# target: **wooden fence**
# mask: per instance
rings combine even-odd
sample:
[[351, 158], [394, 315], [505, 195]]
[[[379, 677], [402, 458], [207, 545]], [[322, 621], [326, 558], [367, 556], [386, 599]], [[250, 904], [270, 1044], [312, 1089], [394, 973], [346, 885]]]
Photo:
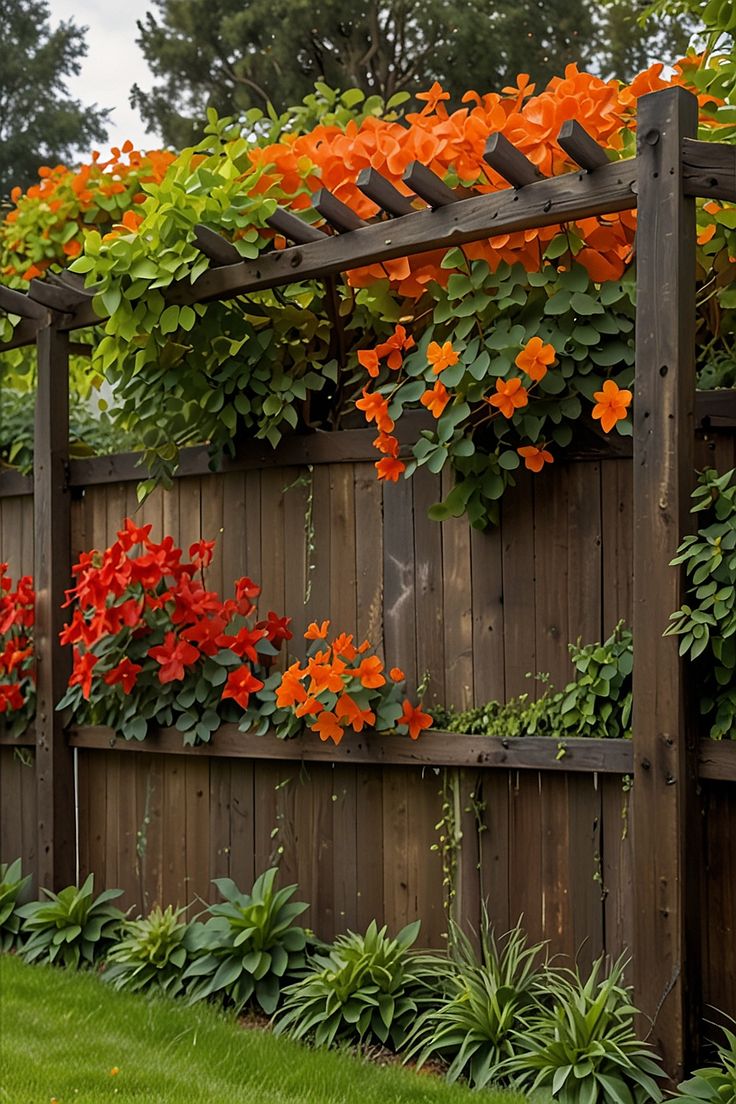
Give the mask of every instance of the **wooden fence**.
[[[423, 945], [442, 946], [447, 924], [447, 870], [451, 868], [455, 915], [476, 928], [483, 900], [497, 929], [505, 929], [521, 917], [529, 935], [586, 966], [602, 950], [615, 957], [632, 947], [632, 825], [628, 816], [631, 745], [588, 740], [559, 759], [556, 742], [528, 738], [504, 748], [499, 741], [436, 735], [368, 744], [355, 738], [336, 751], [310, 738], [287, 742], [221, 731], [211, 747], [185, 752], [177, 732], [141, 746], [116, 743], [113, 735], [89, 730], [75, 733], [79, 875], [94, 872], [99, 884], [124, 888], [124, 906], [143, 911], [155, 902], [192, 905], [215, 899], [212, 878], [228, 875], [244, 886], [274, 861], [310, 904], [308, 921], [325, 938], [378, 917], [394, 928], [421, 916]], [[412, 481], [382, 487], [371, 462], [361, 456], [363, 436], [347, 433], [321, 445], [308, 464], [297, 465], [292, 441], [270, 460], [247, 458], [223, 474], [185, 474], [170, 492], [157, 491], [137, 508], [132, 468], [122, 460], [84, 462], [73, 477], [72, 552], [108, 545], [128, 513], [186, 545], [202, 536], [219, 540], [208, 583], [224, 593], [243, 572], [263, 583], [262, 607], [294, 616], [294, 650], [309, 620], [331, 616], [334, 626], [380, 642], [387, 661], [403, 667], [412, 686], [430, 672], [429, 700], [461, 706], [539, 689], [528, 672], [547, 671], [557, 686], [571, 677], [567, 641], [603, 639], [620, 618], [632, 619], [632, 460], [601, 454], [559, 465], [537, 480], [523, 477], [507, 496], [499, 528], [480, 534], [460, 520], [438, 525], [427, 520], [426, 509], [441, 493], [440, 479], [422, 470]], [[725, 1012], [736, 1014], [736, 857], [729, 845], [736, 819], [736, 746], [705, 746], [701, 795], [703, 823], [702, 881], [704, 998]], [[0, 747], [1, 859], [21, 855], [28, 870], [35, 869], [36, 819], [33, 749]], [[0, 495], [0, 554], [14, 574], [33, 567], [33, 500], [30, 494]], [[733, 467], [735, 438], [730, 432], [699, 434], [698, 466]]]
[[[601, 637], [628, 614], [635, 634], [632, 823], [628, 831], [621, 747], [569, 749], [561, 760], [526, 739], [513, 749], [489, 740], [486, 753], [461, 742], [430, 738], [412, 755], [379, 741], [360, 759], [347, 743], [326, 767], [306, 745], [240, 744], [222, 731], [209, 754], [173, 755], [164, 733], [158, 746], [119, 750], [103, 732], [78, 733], [71, 741], [54, 706], [63, 692], [70, 661], [58, 638], [72, 552], [103, 542], [132, 506], [130, 459], [70, 463], [68, 429], [69, 334], [99, 321], [91, 296], [73, 280], [32, 280], [27, 296], [1, 287], [0, 308], [22, 318], [4, 349], [35, 344], [38, 356], [32, 538], [23, 479], [3, 479], [2, 532], [13, 567], [33, 568], [37, 592], [35, 646], [38, 660], [35, 787], [9, 749], [2, 748], [3, 846], [34, 861], [40, 879], [58, 886], [70, 878], [76, 853], [81, 871], [104, 864], [104, 880], [124, 883], [128, 901], [191, 900], [225, 864], [242, 880], [276, 856], [303, 883], [315, 926], [326, 934], [377, 913], [393, 925], [421, 911], [427, 944], [441, 939], [443, 868], [431, 847], [439, 817], [462, 836], [456, 876], [458, 914], [473, 922], [487, 894], [492, 917], [505, 927], [523, 909], [530, 933], [548, 935], [554, 949], [588, 956], [631, 946], [636, 1000], [654, 1023], [651, 1037], [675, 1080], [697, 1056], [704, 1000], [734, 1013], [734, 860], [728, 845], [734, 816], [734, 746], [699, 750], [688, 680], [674, 640], [661, 638], [663, 624], [682, 599], [683, 577], [666, 566], [688, 524], [694, 460], [695, 366], [695, 197], [736, 200], [734, 147], [697, 141], [697, 99], [679, 87], [642, 96], [637, 107], [637, 155], [611, 164], [577, 122], [566, 123], [557, 140], [581, 170], [542, 180], [520, 152], [492, 135], [484, 158], [510, 186], [488, 195], [455, 194], [423, 164], [410, 165], [403, 182], [427, 207], [404, 215], [379, 177], [379, 202], [386, 215], [365, 226], [323, 189], [314, 196], [314, 210], [336, 233], [323, 234], [284, 209], [271, 222], [295, 244], [245, 262], [208, 226], [195, 231], [210, 267], [194, 282], [174, 283], [164, 294], [171, 305], [206, 302], [527, 229], [637, 208], [637, 301], [633, 465], [620, 456], [558, 465], [538, 483], [522, 478], [495, 532], [477, 536], [461, 520], [437, 527], [426, 521], [426, 506], [440, 496], [436, 481], [422, 472], [409, 483], [381, 490], [374, 484], [363, 430], [293, 440], [266, 460], [256, 447], [221, 476], [209, 476], [195, 454], [188, 456], [173, 494], [152, 496], [140, 513], [182, 541], [223, 530], [223, 556], [212, 583], [229, 581], [244, 570], [261, 579], [264, 607], [296, 612], [295, 628], [317, 615], [372, 636], [415, 684], [428, 669], [434, 676], [429, 695], [457, 706], [526, 689], [526, 671], [546, 669], [557, 683], [567, 677], [566, 642]], [[733, 442], [703, 444], [722, 469], [733, 464]], [[23, 833], [36, 815], [35, 842]], [[448, 746], [465, 756], [448, 763]]]

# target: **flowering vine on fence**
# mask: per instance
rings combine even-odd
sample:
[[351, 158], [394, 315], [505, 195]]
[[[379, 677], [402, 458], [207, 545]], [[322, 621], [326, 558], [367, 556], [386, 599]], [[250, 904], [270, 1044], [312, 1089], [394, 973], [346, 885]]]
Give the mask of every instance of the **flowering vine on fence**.
[[[497, 519], [499, 502], [520, 464], [538, 473], [565, 451], [579, 422], [620, 433], [631, 433], [628, 396], [634, 374], [632, 260], [636, 212], [626, 212], [510, 234], [414, 258], [397, 259], [350, 272], [335, 293], [320, 281], [306, 281], [232, 301], [180, 306], [165, 301], [164, 290], [175, 281], [194, 281], [210, 264], [195, 244], [194, 227], [201, 222], [224, 234], [246, 260], [284, 244], [266, 223], [278, 204], [306, 213], [314, 189], [324, 185], [363, 218], [374, 218], [378, 209], [355, 185], [361, 169], [375, 168], [407, 195], [401, 175], [417, 159], [452, 186], [461, 184], [485, 194], [507, 186], [482, 158], [489, 133], [501, 132], [547, 176], [575, 168], [555, 139], [563, 122], [575, 117], [614, 160], [634, 153], [637, 97], [674, 83], [691, 86], [699, 60], [693, 56], [678, 64], [668, 81], [657, 64], [628, 84], [579, 72], [574, 66], [539, 90], [524, 75], [499, 93], [466, 92], [460, 110], [447, 110], [448, 93], [437, 85], [417, 96], [421, 108], [398, 119], [394, 109], [366, 108], [352, 94], [272, 119], [250, 112], [245, 128], [212, 115], [202, 142], [169, 161], [155, 161], [133, 204], [112, 228], [92, 220], [73, 268], [95, 289], [99, 314], [110, 316], [92, 357], [92, 371], [115, 382], [117, 420], [144, 441], [152, 480], [169, 478], [181, 445], [207, 440], [216, 459], [243, 433], [277, 444], [283, 433], [306, 428], [338, 428], [357, 406], [377, 426], [377, 477], [394, 482], [424, 464], [435, 474], [449, 467], [455, 477], [449, 495], [430, 512], [438, 520], [465, 513], [480, 528]], [[720, 341], [733, 327], [736, 304], [736, 219], [731, 208], [708, 202], [698, 210], [701, 271], [715, 264], [720, 275], [698, 319], [704, 368], [718, 364]], [[425, 410], [430, 421], [407, 458], [400, 456], [394, 427], [410, 409]], [[720, 131], [719, 101], [708, 92], [700, 92], [702, 137]], [[29, 220], [38, 197], [22, 196], [16, 201]]]
[[272, 611], [257, 621], [256, 602], [261, 588], [247, 577], [236, 580], [233, 598], [223, 599], [205, 585], [205, 572], [213, 560], [215, 541], [201, 540], [190, 546], [188, 562], [169, 535], [158, 543], [150, 539], [151, 525], [138, 526], [128, 518], [108, 549], [83, 553], [73, 569], [76, 581], [66, 598], [72, 613], [60, 636], [63, 644], [73, 647], [73, 668], [67, 692], [57, 708], [69, 709], [76, 724], [106, 725], [127, 739], [143, 740], [153, 727], [174, 726], [183, 733], [185, 745], [207, 741], [222, 723], [238, 723], [243, 731], [275, 729], [279, 736], [295, 735], [306, 724], [322, 738], [339, 742], [346, 727], [408, 732], [414, 739], [432, 720], [404, 697], [403, 675], [395, 668], [387, 681], [382, 662], [366, 640], [358, 649], [344, 633], [329, 645], [325, 643], [329, 622], [310, 627], [307, 636], [323, 645], [311, 652], [305, 668], [294, 662], [285, 673], [273, 667], [278, 654], [292, 637], [289, 618]]
[[20, 578], [15, 589], [9, 576], [7, 563], [0, 563], [0, 715], [12, 735], [18, 735], [25, 730], [33, 715], [35, 704], [35, 671], [32, 633], [35, 617], [35, 595], [31, 578], [27, 575]]

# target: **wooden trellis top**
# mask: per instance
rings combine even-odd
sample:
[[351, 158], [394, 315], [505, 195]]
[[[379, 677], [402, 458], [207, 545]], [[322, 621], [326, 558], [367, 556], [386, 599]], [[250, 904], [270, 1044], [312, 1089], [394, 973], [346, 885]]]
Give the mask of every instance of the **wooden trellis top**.
[[[556, 140], [579, 170], [544, 179], [535, 166], [499, 132], [488, 137], [484, 162], [510, 186], [488, 194], [450, 187], [426, 166], [415, 160], [404, 174], [405, 193], [374, 169], [363, 170], [355, 184], [380, 209], [377, 219], [368, 223], [324, 187], [313, 195], [311, 211], [322, 218], [331, 232], [324, 231], [282, 206], [268, 220], [271, 227], [293, 244], [244, 262], [232, 244], [206, 225], [195, 229], [196, 246], [209, 258], [211, 267], [193, 283], [176, 283], [164, 291], [167, 302], [180, 305], [219, 300], [304, 279], [329, 277], [352, 269], [515, 232], [630, 209], [637, 206], [639, 157], [609, 163], [605, 150], [573, 119], [564, 124]], [[60, 331], [69, 331], [101, 322], [92, 305], [93, 289], [85, 289], [82, 278], [65, 272], [32, 281], [26, 294], [0, 286], [0, 309], [22, 317], [11, 340], [0, 345], [0, 350], [32, 344], [40, 328], [53, 317]], [[680, 167], [684, 195], [736, 201], [736, 146], [683, 139]], [[640, 141], [657, 141], [656, 135], [640, 135]], [[415, 208], [417, 197], [427, 205], [423, 210]], [[672, 94], [668, 91], [649, 94], [653, 97]]]

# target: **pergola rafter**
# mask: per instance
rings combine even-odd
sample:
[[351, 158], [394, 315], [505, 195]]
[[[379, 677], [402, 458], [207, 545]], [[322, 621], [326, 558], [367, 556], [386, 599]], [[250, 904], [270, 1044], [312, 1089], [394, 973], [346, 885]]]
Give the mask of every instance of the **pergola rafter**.
[[[672, 88], [643, 97], [639, 105], [638, 151], [635, 158], [613, 162], [576, 120], [565, 123], [557, 141], [580, 170], [541, 179], [535, 166], [500, 134], [489, 138], [485, 161], [511, 187], [489, 193], [450, 188], [425, 165], [414, 163], [404, 176], [404, 192], [372, 169], [362, 172], [356, 185], [380, 210], [368, 223], [324, 188], [313, 197], [311, 219], [322, 218], [330, 233], [282, 207], [268, 220], [272, 228], [294, 244], [245, 261], [234, 246], [209, 227], [197, 227], [195, 241], [211, 265], [194, 283], [177, 283], [164, 290], [166, 302], [179, 305], [221, 300], [305, 279], [329, 279], [349, 270], [520, 231], [639, 208], [636, 399], [634, 438], [634, 639], [634, 891], [636, 910], [633, 951], [636, 1000], [653, 1022], [652, 1035], [673, 1078], [678, 1078], [697, 1047], [700, 1016], [696, 984], [699, 950], [697, 864], [693, 856], [697, 777], [696, 744], [685, 697], [686, 684], [676, 640], [660, 638], [671, 612], [681, 604], [682, 579], [664, 568], [689, 524], [688, 497], [693, 481], [695, 226], [695, 196], [736, 202], [736, 147], [697, 141], [697, 100], [681, 88]], [[79, 279], [66, 274], [54, 280], [32, 281], [27, 295], [0, 288], [0, 309], [22, 318], [5, 349], [37, 343], [39, 380], [35, 450], [37, 633], [39, 680], [37, 735], [39, 808], [52, 810], [39, 827], [40, 880], [54, 889], [71, 879], [70, 847], [61, 825], [73, 823], [73, 793], [69, 783], [70, 750], [53, 698], [64, 684], [68, 658], [58, 644], [59, 611], [70, 572], [70, 549], [63, 538], [68, 512], [68, 332], [102, 322]], [[416, 210], [416, 196], [428, 206]]]

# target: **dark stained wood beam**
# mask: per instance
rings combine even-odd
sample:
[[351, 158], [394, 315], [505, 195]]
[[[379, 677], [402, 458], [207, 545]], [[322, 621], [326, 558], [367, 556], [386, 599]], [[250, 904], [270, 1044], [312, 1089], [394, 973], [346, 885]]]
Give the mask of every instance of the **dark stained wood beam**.
[[[166, 299], [179, 304], [221, 299], [303, 279], [319, 278], [361, 266], [438, 249], [534, 227], [550, 225], [599, 214], [635, 208], [636, 162], [632, 159], [604, 166], [594, 174], [574, 173], [537, 182], [520, 191], [511, 190], [481, 195], [437, 209], [418, 211], [390, 223], [380, 222], [355, 231], [298, 247], [267, 253], [255, 260], [206, 272], [192, 285], [185, 282], [168, 289]], [[95, 321], [81, 311], [62, 323], [70, 329]]]
[[431, 209], [435, 210], [449, 205], [453, 205], [465, 199], [472, 198], [475, 193], [463, 187], [451, 188], [436, 174], [418, 161], [414, 161], [409, 165], [402, 178], [404, 183], [417, 195], [428, 203]]
[[[40, 318], [36, 319], [24, 318], [14, 329], [12, 338], [5, 342], [0, 343], [0, 352], [29, 346], [35, 343], [37, 334], [45, 320]], [[48, 312], [45, 312], [45, 318], [48, 318]]]
[[484, 154], [484, 160], [489, 166], [514, 188], [522, 188], [543, 178], [535, 165], [500, 132], [490, 135], [487, 141]]
[[34, 279], [30, 282], [28, 295], [31, 300], [50, 310], [67, 313], [91, 299], [92, 293], [40, 279]]
[[[433, 210], [415, 211], [388, 224], [378, 221], [352, 233], [330, 236], [307, 244], [267, 253], [254, 260], [217, 268], [204, 273], [193, 285], [185, 281], [166, 290], [166, 301], [180, 305], [224, 299], [304, 279], [319, 278], [371, 264], [513, 232], [636, 207], [636, 158], [604, 165], [594, 173], [571, 173], [537, 182], [522, 189], [479, 195]], [[87, 302], [59, 320], [59, 328], [66, 331], [103, 322]], [[17, 347], [17, 340], [1, 348]]]
[[686, 195], [707, 198], [720, 199], [736, 203], [736, 145], [699, 141], [692, 138], [684, 138], [682, 144], [683, 188]]
[[61, 646], [58, 638], [66, 617], [62, 605], [71, 580], [71, 504], [68, 480], [69, 422], [69, 384], [68, 337], [49, 324], [39, 331], [34, 456], [34, 574], [36, 594], [36, 614], [34, 641], [37, 665], [36, 744], [36, 775], [38, 822], [37, 871], [39, 884], [56, 891], [75, 880], [75, 835], [73, 757], [66, 740], [62, 719], [54, 707], [65, 691], [70, 668], [69, 649]]
[[556, 140], [560, 147], [575, 163], [588, 172], [592, 172], [609, 163], [605, 150], [600, 146], [577, 120], [572, 119], [564, 122]]
[[221, 234], [202, 224], [198, 224], [195, 228], [194, 233], [195, 242], [200, 251], [216, 266], [236, 264], [240, 261], [241, 257], [235, 246], [224, 238]]
[[368, 168], [361, 171], [356, 181], [357, 187], [385, 213], [393, 217], [401, 217], [411, 213], [415, 210], [409, 197], [400, 192], [389, 180], [373, 168]]
[[343, 234], [360, 229], [368, 225], [364, 220], [355, 214], [350, 207], [336, 197], [327, 188], [321, 188], [312, 195], [312, 205], [319, 213], [338, 233]]
[[48, 310], [21, 291], [0, 285], [0, 308], [7, 313], [16, 315], [24, 319], [34, 320], [44, 322], [48, 320]]
[[630, 772], [632, 757], [629, 741], [574, 738], [560, 742], [546, 737], [510, 738], [464, 735], [433, 731], [423, 733], [419, 740], [413, 741], [406, 736], [369, 733], [350, 735], [337, 747], [323, 743], [309, 732], [288, 740], [279, 740], [271, 733], [260, 736], [240, 732], [236, 725], [223, 725], [216, 731], [211, 742], [194, 748], [184, 746], [181, 732], [175, 729], [162, 729], [143, 744], [117, 738], [111, 729], [83, 727], [71, 730], [70, 743], [76, 747], [196, 756], [408, 766], [471, 767], [542, 770], [558, 772], [592, 772], [622, 774]]
[[633, 677], [634, 784], [633, 789], [634, 977], [635, 1003], [643, 1011], [642, 1025], [673, 1082], [679, 1082], [697, 1054], [700, 1028], [699, 829], [697, 735], [677, 638], [661, 636], [672, 611], [680, 607], [684, 594], [682, 571], [668, 566], [684, 534], [691, 530], [690, 495], [694, 482], [695, 322], [695, 200], [684, 195], [681, 156], [683, 140], [697, 134], [698, 108], [696, 97], [679, 87], [639, 98], [637, 128], [639, 175], [637, 247], [637, 284], [633, 510], [634, 526], [633, 636], [635, 641]]
[[294, 213], [284, 208], [280, 207], [266, 220], [270, 227], [288, 240], [299, 245], [323, 240], [329, 237], [324, 231], [306, 222]]

